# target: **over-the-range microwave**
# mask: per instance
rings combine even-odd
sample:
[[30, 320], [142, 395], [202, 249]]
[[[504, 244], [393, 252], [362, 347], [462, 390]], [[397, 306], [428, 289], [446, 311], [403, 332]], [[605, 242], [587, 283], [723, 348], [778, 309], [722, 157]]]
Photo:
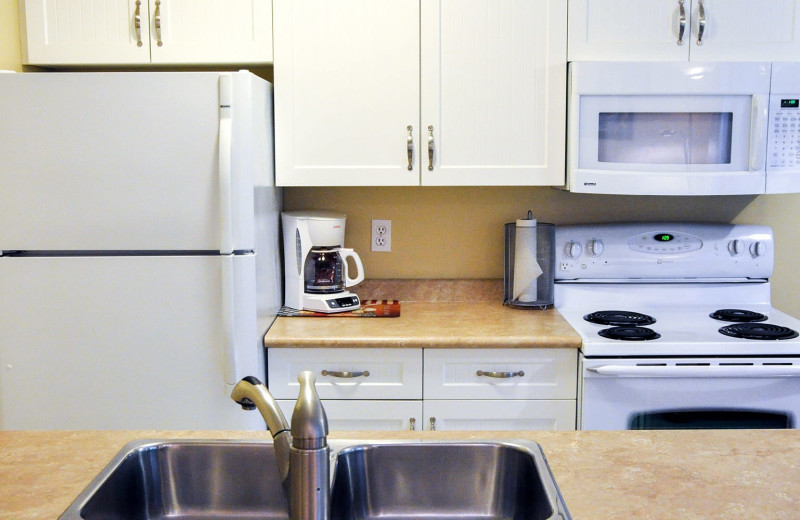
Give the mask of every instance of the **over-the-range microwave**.
[[711, 63], [675, 62], [572, 62], [569, 67], [567, 190], [584, 193], [654, 195], [729, 195], [800, 192], [800, 63], [715, 62]]

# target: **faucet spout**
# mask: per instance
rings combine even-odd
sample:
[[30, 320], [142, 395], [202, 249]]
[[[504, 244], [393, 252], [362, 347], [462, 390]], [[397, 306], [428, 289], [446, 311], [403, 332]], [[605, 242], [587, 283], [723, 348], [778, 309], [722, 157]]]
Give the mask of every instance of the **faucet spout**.
[[231, 398], [247, 410], [258, 409], [273, 437], [275, 452], [284, 492], [288, 500], [290, 520], [330, 520], [330, 450], [327, 444], [328, 427], [326, 414], [315, 388], [313, 372], [305, 371], [298, 376], [300, 391], [292, 416], [291, 429], [282, 412], [264, 384], [251, 375], [243, 379], [234, 387]]
[[292, 441], [289, 424], [276, 402], [264, 384], [254, 376], [247, 376], [237, 383], [232, 392], [231, 398], [246, 410], [258, 409], [264, 420], [272, 436], [281, 483], [288, 501], [291, 501], [291, 496], [289, 476], [290, 471], [291, 445]]

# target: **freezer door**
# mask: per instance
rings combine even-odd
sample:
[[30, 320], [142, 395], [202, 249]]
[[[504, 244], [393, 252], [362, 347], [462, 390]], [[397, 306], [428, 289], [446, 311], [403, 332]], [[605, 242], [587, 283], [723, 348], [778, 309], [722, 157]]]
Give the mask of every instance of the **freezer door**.
[[95, 72], [91, 73], [29, 73], [0, 75], [0, 250], [247, 250], [253, 249], [253, 182], [271, 177], [271, 85], [249, 73], [183, 72]]
[[263, 348], [256, 326], [254, 255], [236, 256], [205, 256], [0, 258], [0, 429], [264, 429], [259, 413], [244, 411], [229, 398], [231, 383], [248, 374], [265, 379]]

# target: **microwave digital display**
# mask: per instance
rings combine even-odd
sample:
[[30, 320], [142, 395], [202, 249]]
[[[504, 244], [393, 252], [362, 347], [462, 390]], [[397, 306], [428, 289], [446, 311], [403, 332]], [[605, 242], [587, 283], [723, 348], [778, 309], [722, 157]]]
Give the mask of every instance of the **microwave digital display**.
[[800, 100], [796, 99], [781, 99], [781, 100], [780, 104], [781, 108], [798, 108], [799, 105], [800, 107]]
[[654, 239], [659, 242], [668, 242], [673, 240], [674, 236], [670, 234], [666, 233], [661, 233], [654, 236]]

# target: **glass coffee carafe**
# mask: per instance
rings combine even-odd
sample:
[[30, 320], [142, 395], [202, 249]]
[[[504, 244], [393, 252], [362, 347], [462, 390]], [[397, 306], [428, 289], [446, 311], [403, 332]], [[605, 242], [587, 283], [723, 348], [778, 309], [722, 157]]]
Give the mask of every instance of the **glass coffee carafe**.
[[[306, 293], [333, 293], [345, 291], [345, 287], [354, 285], [363, 279], [361, 262], [359, 257], [352, 249], [342, 248], [312, 248], [306, 258], [304, 269], [304, 285]], [[359, 272], [359, 276], [356, 280], [348, 277], [347, 257], [353, 257]]]

